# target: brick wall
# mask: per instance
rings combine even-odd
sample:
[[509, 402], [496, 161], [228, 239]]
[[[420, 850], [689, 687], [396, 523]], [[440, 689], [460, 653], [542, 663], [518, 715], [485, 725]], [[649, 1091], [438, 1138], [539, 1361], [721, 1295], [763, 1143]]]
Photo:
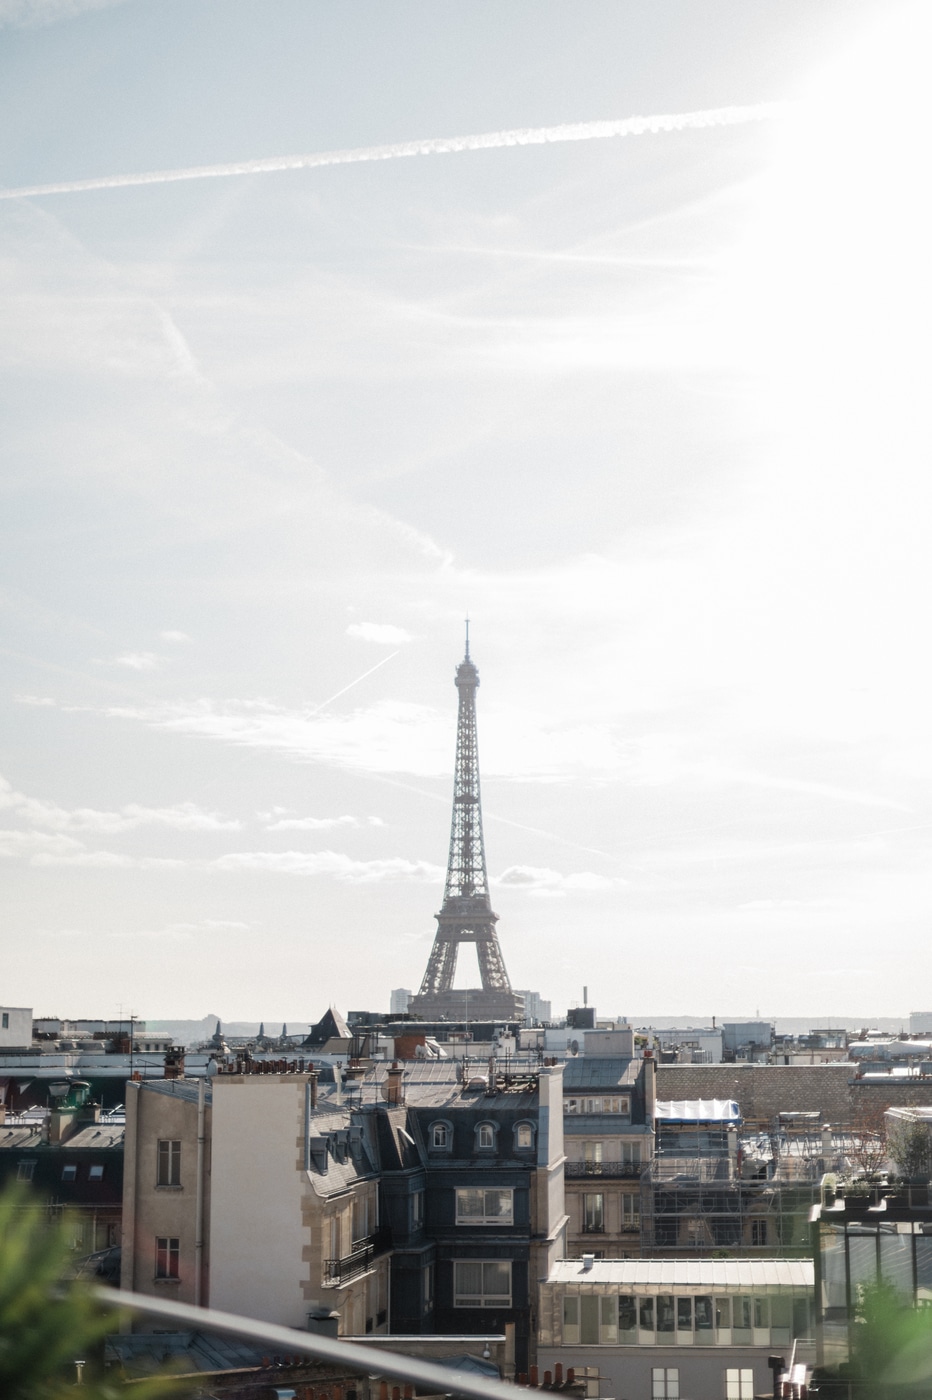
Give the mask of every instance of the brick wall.
[[735, 1099], [743, 1119], [770, 1122], [781, 1112], [820, 1111], [825, 1123], [838, 1127], [872, 1120], [890, 1106], [932, 1106], [932, 1082], [863, 1083], [854, 1079], [855, 1067], [849, 1062], [831, 1064], [796, 1066], [746, 1064], [702, 1065], [660, 1065], [657, 1069], [657, 1098], [661, 1100], [696, 1099]]

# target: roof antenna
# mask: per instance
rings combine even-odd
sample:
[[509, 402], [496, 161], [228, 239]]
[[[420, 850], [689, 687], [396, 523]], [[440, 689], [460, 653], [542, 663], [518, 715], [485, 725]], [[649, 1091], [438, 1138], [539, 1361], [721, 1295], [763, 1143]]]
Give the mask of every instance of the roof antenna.
[[465, 659], [469, 661], [469, 617], [465, 618], [466, 632]]

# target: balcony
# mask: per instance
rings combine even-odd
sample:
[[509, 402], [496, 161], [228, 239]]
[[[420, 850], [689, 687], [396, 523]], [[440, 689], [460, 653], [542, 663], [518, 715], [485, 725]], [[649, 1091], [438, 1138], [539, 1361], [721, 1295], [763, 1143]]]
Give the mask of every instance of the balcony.
[[389, 1231], [380, 1231], [366, 1238], [353, 1241], [350, 1253], [340, 1258], [328, 1259], [324, 1261], [324, 1286], [334, 1287], [343, 1284], [367, 1271], [375, 1257], [385, 1252], [389, 1245]]
[[596, 1177], [614, 1179], [636, 1179], [640, 1177], [644, 1164], [636, 1162], [604, 1161], [600, 1162], [588, 1161], [566, 1161], [564, 1165], [565, 1178], [591, 1178]]

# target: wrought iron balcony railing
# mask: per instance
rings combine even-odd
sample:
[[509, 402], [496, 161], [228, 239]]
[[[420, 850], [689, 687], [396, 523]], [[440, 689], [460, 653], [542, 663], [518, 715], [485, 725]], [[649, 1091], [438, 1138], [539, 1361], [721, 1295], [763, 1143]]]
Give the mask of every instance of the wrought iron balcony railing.
[[588, 1178], [595, 1177], [621, 1179], [636, 1179], [640, 1177], [644, 1164], [637, 1162], [604, 1161], [600, 1162], [584, 1161], [565, 1161], [564, 1171], [566, 1178]]
[[350, 1253], [345, 1256], [325, 1260], [325, 1271], [324, 1284], [331, 1286], [335, 1286], [354, 1278], [368, 1269], [373, 1258], [384, 1252], [389, 1243], [389, 1231], [380, 1231], [363, 1239], [353, 1241]]

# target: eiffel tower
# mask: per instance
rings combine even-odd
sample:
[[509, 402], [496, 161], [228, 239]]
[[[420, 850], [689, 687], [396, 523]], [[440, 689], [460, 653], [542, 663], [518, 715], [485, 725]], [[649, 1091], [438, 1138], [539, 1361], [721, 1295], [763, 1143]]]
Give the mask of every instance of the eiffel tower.
[[[409, 1001], [409, 1013], [422, 1020], [512, 1021], [523, 1017], [524, 998], [513, 993], [501, 952], [495, 927], [498, 917], [491, 909], [482, 826], [475, 698], [479, 682], [478, 670], [470, 657], [467, 621], [465, 656], [456, 671], [455, 682], [459, 696], [453, 810], [445, 890], [434, 942], [419, 993]], [[481, 989], [453, 989], [453, 983], [460, 944], [474, 944], [482, 983]]]

